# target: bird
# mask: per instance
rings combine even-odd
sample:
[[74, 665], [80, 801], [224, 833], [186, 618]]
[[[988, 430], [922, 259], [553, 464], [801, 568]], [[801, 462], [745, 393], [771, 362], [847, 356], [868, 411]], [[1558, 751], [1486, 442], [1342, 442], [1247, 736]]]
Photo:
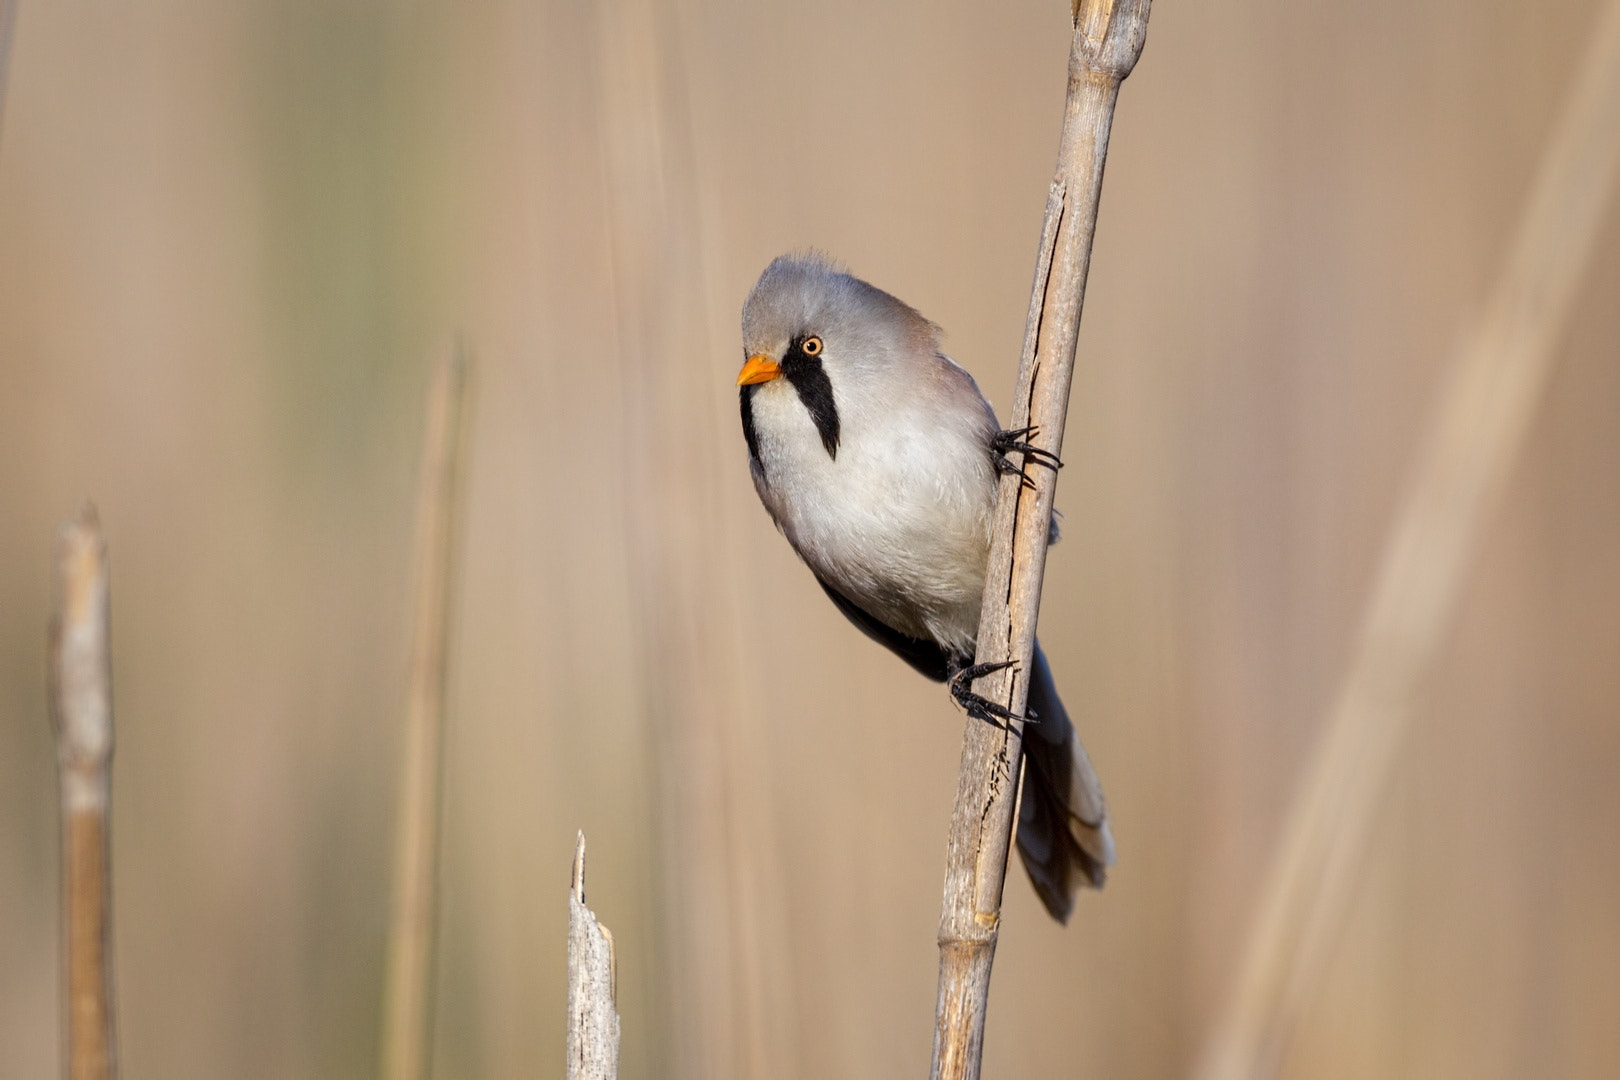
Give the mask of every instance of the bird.
[[1056, 691], [1049, 663], [1036, 642], [1024, 718], [969, 692], [970, 680], [1004, 665], [973, 665], [1000, 473], [1060, 463], [1031, 443], [1032, 429], [1004, 431], [973, 377], [940, 349], [941, 329], [905, 302], [849, 273], [824, 254], [807, 252], [779, 256], [765, 268], [741, 309], [743, 364], [737, 378], [742, 426], [753, 484], [767, 512], [840, 613], [927, 678], [950, 684], [954, 698], [972, 715], [991, 722], [1024, 719], [1024, 778], [1016, 845], [1038, 897], [1055, 920], [1067, 922], [1082, 884], [1100, 888], [1116, 856], [1101, 783]]

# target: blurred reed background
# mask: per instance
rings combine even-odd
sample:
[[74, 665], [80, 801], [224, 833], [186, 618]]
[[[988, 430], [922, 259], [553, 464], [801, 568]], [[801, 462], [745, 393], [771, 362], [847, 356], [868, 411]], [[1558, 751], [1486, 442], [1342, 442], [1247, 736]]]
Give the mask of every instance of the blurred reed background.
[[[713, 0], [568, 3], [157, 2], [135, 7], [23, 0], [0, 141], [0, 1077], [50, 1076], [57, 1060], [56, 798], [44, 679], [52, 530], [87, 494], [99, 502], [113, 566], [117, 980], [126, 1077], [359, 1077], [374, 1071], [406, 655], [413, 489], [428, 368], [461, 330], [476, 360], [452, 668], [436, 1075], [549, 1076], [561, 1069], [567, 872], [576, 827], [591, 837], [591, 904], [616, 936], [627, 1077], [878, 1077], [921, 1074], [929, 1055], [942, 858], [962, 723], [944, 696], [843, 622], [755, 504], [734, 409], [740, 301], [770, 256], [814, 244], [930, 314], [994, 401], [1010, 393], [1062, 102], [1069, 19], [1063, 2], [750, 4]], [[1108, 888], [1059, 929], [1012, 875], [987, 1031], [987, 1076], [1181, 1076], [1229, 988], [1257, 887], [1321, 715], [1340, 682], [1389, 523], [1447, 363], [1484, 301], [1598, 7], [1592, 2], [1270, 3], [1160, 4], [1116, 118], [1060, 488], [1066, 537], [1049, 562], [1041, 636], [1109, 790], [1122, 857]], [[1531, 437], [1485, 538], [1378, 823], [1349, 921], [1284, 1063], [1289, 1077], [1610, 1077], [1620, 1070], [1620, 782], [1620, 556], [1620, 220], [1609, 214]]]

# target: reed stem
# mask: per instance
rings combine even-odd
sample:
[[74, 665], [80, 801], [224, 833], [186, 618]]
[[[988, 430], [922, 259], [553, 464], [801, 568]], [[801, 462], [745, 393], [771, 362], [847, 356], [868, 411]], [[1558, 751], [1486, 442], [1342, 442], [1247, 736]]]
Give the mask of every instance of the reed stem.
[[[1151, 0], [1083, 0], [1075, 9], [1067, 97], [1056, 175], [1049, 194], [1010, 428], [1035, 427], [1030, 440], [1056, 456], [1061, 450], [1075, 351], [1113, 113], [1119, 87], [1135, 65], [1145, 39]], [[1021, 722], [1001, 728], [970, 717], [967, 721], [950, 834], [939, 940], [941, 957], [932, 1070], [934, 1080], [974, 1080], [979, 1074], [990, 974], [994, 954], [1021, 767]], [[1016, 661], [1014, 666], [977, 681], [975, 692], [1022, 715], [1032, 658], [1056, 478], [1051, 469], [1031, 469], [1032, 491], [1015, 476], [1002, 477], [978, 637], [976, 662]]]
[[72, 1080], [112, 1080], [118, 1074], [112, 966], [110, 788], [113, 733], [109, 631], [109, 584], [106, 547], [95, 510], [87, 504], [76, 519], [63, 525], [58, 534], [56, 560], [59, 605], [51, 628], [50, 661], [51, 713], [57, 741], [63, 820], [62, 849], [62, 893], [66, 988], [66, 1075]]
[[437, 882], [442, 815], [445, 696], [457, 480], [459, 475], [467, 364], [459, 342], [436, 368], [430, 394], [417, 503], [414, 632], [409, 664], [407, 708], [397, 823], [393, 911], [386, 976], [379, 1075], [384, 1080], [419, 1080], [428, 1075], [431, 1059], [432, 989], [436, 932]]

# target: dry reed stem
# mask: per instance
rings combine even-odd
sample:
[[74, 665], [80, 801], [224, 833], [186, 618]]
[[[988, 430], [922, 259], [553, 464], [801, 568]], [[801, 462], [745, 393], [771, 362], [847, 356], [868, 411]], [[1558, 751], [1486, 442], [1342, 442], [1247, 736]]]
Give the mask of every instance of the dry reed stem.
[[576, 841], [569, 898], [567, 1080], [616, 1080], [621, 1031], [616, 1004], [616, 961], [612, 934], [585, 904], [585, 837], [581, 830]]
[[6, 93], [8, 83], [10, 59], [14, 37], [16, 14], [16, 0], [0, 0], [0, 124], [3, 124]]
[[1346, 678], [1333, 705], [1264, 886], [1234, 988], [1205, 1049], [1197, 1074], [1203, 1080], [1249, 1080], [1278, 1072], [1288, 1037], [1311, 989], [1319, 982], [1348, 905], [1382, 792], [1409, 724], [1409, 700], [1414, 686], [1428, 668], [1451, 618], [1474, 547], [1524, 441], [1620, 171], [1620, 0], [1612, 0], [1600, 14], [1592, 42], [1546, 149], [1513, 240], [1484, 310], [1456, 357], [1385, 550]]
[[459, 341], [435, 369], [429, 398], [417, 503], [412, 645], [409, 662], [405, 737], [398, 805], [392, 921], [384, 996], [380, 1072], [381, 1080], [419, 1080], [429, 1072], [431, 1046], [431, 1011], [437, 900], [437, 872], [443, 797], [443, 755], [448, 627], [450, 615], [456, 489], [462, 449], [467, 360]]
[[[1056, 173], [1048, 201], [1010, 428], [1038, 427], [1032, 441], [1056, 455], [1061, 451], [1078, 331], [1113, 112], [1120, 83], [1132, 71], [1145, 39], [1151, 0], [1086, 0], [1076, 6], [1066, 107]], [[958, 788], [951, 827], [939, 939], [941, 957], [932, 1071], [933, 1078], [974, 1078], [979, 1072], [990, 973], [998, 931], [1003, 887], [1013, 827], [1021, 756], [1021, 723], [1004, 729], [970, 717], [966, 722]], [[1015, 660], [1016, 666], [977, 681], [975, 692], [1022, 713], [1033, 649], [1056, 478], [1051, 470], [1031, 467], [1032, 492], [1015, 477], [1002, 478], [978, 635], [977, 662]]]
[[113, 728], [109, 634], [109, 586], [106, 547], [94, 508], [87, 504], [76, 519], [59, 528], [56, 557], [58, 607], [50, 631], [50, 701], [58, 751], [62, 809], [63, 928], [66, 976], [66, 1075], [73, 1080], [110, 1080], [117, 1075], [111, 936], [110, 769], [113, 750]]

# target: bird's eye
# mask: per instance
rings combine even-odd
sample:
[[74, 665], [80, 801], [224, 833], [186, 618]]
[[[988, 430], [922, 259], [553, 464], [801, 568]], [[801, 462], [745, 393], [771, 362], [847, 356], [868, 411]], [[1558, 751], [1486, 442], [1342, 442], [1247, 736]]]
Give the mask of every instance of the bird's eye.
[[822, 352], [823, 346], [822, 340], [816, 336], [810, 336], [804, 340], [801, 346], [802, 351], [806, 356], [813, 357], [817, 356]]

